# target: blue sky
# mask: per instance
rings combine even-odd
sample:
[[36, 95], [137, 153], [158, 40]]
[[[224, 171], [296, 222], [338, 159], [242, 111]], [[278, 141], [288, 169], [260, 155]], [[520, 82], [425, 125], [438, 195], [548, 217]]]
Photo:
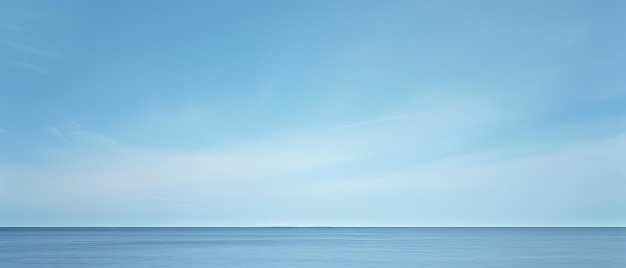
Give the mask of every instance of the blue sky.
[[7, 226], [388, 226], [622, 226], [626, 225], [626, 47], [624, 38], [626, 3], [622, 1], [151, 1], [57, 1], [0, 1], [0, 225]]

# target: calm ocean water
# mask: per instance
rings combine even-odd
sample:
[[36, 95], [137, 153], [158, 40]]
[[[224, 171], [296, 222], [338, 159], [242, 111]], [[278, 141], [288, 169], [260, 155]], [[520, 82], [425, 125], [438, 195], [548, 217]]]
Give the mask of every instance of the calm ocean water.
[[626, 228], [0, 228], [0, 267], [435, 267], [569, 267], [626, 267]]

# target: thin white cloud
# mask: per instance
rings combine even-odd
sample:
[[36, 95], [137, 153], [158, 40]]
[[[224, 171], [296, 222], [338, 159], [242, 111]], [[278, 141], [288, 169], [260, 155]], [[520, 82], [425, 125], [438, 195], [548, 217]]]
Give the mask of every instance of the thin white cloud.
[[157, 202], [178, 203], [195, 203], [202, 202], [204, 197], [196, 195], [174, 194], [156, 194], [158, 195], [147, 196], [143, 199], [137, 201], [152, 202]]
[[380, 123], [388, 121], [403, 119], [413, 116], [414, 115], [395, 115], [397, 116], [393, 116], [382, 118], [364, 121], [352, 123], [337, 127], [337, 129], [344, 129], [358, 127], [367, 125]]
[[24, 30], [24, 28], [18, 25], [7, 23], [0, 23], [0, 30], [4, 31], [13, 32], [23, 32]]
[[50, 134], [51, 134], [63, 141], [70, 143], [74, 142], [73, 141], [61, 132], [58, 128], [52, 127], [44, 127], [44, 130]]
[[[286, 151], [280, 144], [270, 145], [279, 152], [258, 148], [247, 151], [229, 151], [205, 154], [154, 154], [131, 152], [122, 152], [107, 161], [95, 163], [75, 162], [66, 166], [28, 168], [6, 167], [3, 172], [12, 178], [4, 184], [12, 190], [0, 198], [4, 205], [66, 211], [107, 210], [125, 211], [136, 209], [140, 211], [193, 213], [198, 219], [208, 219], [204, 215], [214, 215], [223, 210], [234, 210], [247, 215], [246, 223], [261, 220], [276, 220], [285, 210], [289, 212], [289, 224], [305, 224], [310, 221], [298, 220], [300, 208], [306, 207], [307, 217], [317, 218], [321, 224], [333, 224], [331, 212], [350, 211], [355, 218], [372, 216], [386, 224], [426, 225], [467, 224], [485, 225], [494, 223], [528, 225], [567, 223], [568, 214], [560, 211], [579, 209], [587, 211], [594, 206], [603, 206], [612, 209], [626, 206], [626, 200], [615, 194], [625, 184], [618, 179], [626, 174], [623, 147], [626, 143], [626, 137], [620, 136], [588, 142], [556, 152], [494, 162], [478, 162], [468, 159], [451, 159], [396, 172], [392, 170], [377, 173], [361, 172], [357, 169], [347, 173], [333, 171], [334, 166], [352, 163], [360, 159], [329, 159], [333, 153], [318, 157], [311, 157], [304, 165], [293, 157], [313, 152], [309, 150]], [[268, 207], [273, 207], [269, 215], [255, 215]], [[327, 174], [310, 180], [298, 179], [302, 176], [318, 176]], [[479, 156], [479, 158], [498, 158], [499, 152], [492, 156]], [[525, 211], [519, 215], [509, 211]], [[584, 185], [596, 185], [590, 189]], [[625, 217], [617, 213], [614, 217]], [[588, 196], [581, 200], [580, 195]], [[477, 219], [483, 222], [471, 222]]]
[[0, 46], [1, 46], [20, 52], [33, 55], [39, 56], [53, 60], [59, 60], [63, 59], [63, 55], [58, 53], [35, 47], [18, 43], [16, 42], [5, 40], [0, 40]]
[[38, 20], [43, 18], [43, 15], [42, 17], [41, 13], [33, 11], [29, 11], [27, 12], [22, 12], [20, 15], [25, 18], [33, 20]]
[[[529, 155], [524, 157], [501, 159], [503, 151], [480, 155], [470, 155], [424, 164], [417, 164], [408, 169], [395, 171], [389, 170], [375, 174], [355, 174], [349, 179], [327, 181], [327, 183], [308, 183], [293, 191], [329, 197], [333, 195], [362, 196], [373, 198], [377, 202], [370, 202], [363, 198], [362, 204], [380, 215], [386, 215], [381, 209], [386, 207], [393, 211], [388, 217], [398, 220], [414, 213], [421, 216], [411, 218], [412, 224], [431, 225], [462, 224], [477, 225], [520, 225], [525, 226], [583, 224], [595, 225], [623, 223], [626, 218], [626, 200], [621, 193], [626, 189], [626, 135], [589, 140], [557, 151]], [[589, 213], [598, 213], [586, 221], [576, 217]]]
[[195, 146], [199, 147], [204, 146], [207, 144], [197, 142], [193, 142], [174, 140], [169, 140], [155, 139], [151, 139], [157, 142], [164, 143], [177, 144], [182, 145]]
[[[366, 121], [357, 125], [372, 125], [366, 128], [349, 127], [341, 130], [271, 137], [204, 151], [150, 151], [122, 146], [106, 135], [87, 130], [74, 122], [64, 129], [49, 128], [51, 133], [73, 140], [65, 146], [78, 149], [48, 154], [56, 165], [26, 166], [5, 166], [3, 173], [9, 177], [5, 184], [12, 192], [0, 197], [0, 203], [10, 206], [68, 211], [153, 211], [157, 214], [161, 210], [189, 215], [227, 213], [222, 210], [236, 210], [252, 221], [256, 219], [272, 221], [276, 219], [254, 214], [269, 208], [267, 213], [278, 216], [285, 211], [292, 213], [302, 207], [313, 208], [316, 212], [304, 217], [331, 217], [319, 211], [353, 211], [354, 215], [371, 215], [362, 207], [371, 207], [377, 214], [376, 219], [389, 218], [388, 224], [414, 224], [420, 220], [402, 218], [419, 212], [434, 219], [424, 224], [444, 224], [455, 220], [453, 212], [462, 213], [473, 210], [484, 219], [506, 211], [492, 202], [496, 196], [513, 207], [524, 209], [523, 199], [509, 185], [523, 189], [524, 196], [532, 194], [533, 185], [540, 185], [542, 179], [551, 184], [540, 188], [538, 200], [546, 202], [546, 209], [541, 209], [536, 202], [530, 205], [533, 215], [569, 208], [561, 203], [574, 201], [573, 194], [585, 192], [570, 186], [564, 195], [550, 199], [552, 188], [571, 179], [580, 186], [590, 179], [595, 172], [608, 180], [618, 172], [619, 162], [613, 161], [622, 149], [614, 146], [625, 139], [607, 140], [600, 139], [587, 145], [578, 143], [549, 152], [533, 151], [521, 153], [517, 150], [464, 152], [439, 159], [371, 169], [370, 164], [379, 165], [380, 155], [386, 155], [383, 160], [409, 160], [416, 157], [426, 158], [460, 142], [466, 142], [473, 133], [483, 133], [489, 123], [502, 113], [470, 108], [448, 109], [411, 116], [398, 116]], [[559, 133], [574, 132], [595, 127], [588, 125], [562, 129]], [[286, 221], [297, 225], [299, 216], [295, 215]], [[107, 148], [107, 154], [101, 154], [100, 148]], [[440, 209], [440, 214], [429, 212]], [[394, 209], [380, 209], [386, 206]]]
[[586, 24], [578, 24], [576, 25], [571, 25], [568, 27], [561, 29], [556, 33], [552, 36], [546, 40], [546, 45], [550, 47], [559, 48], [580, 44], [588, 40], [591, 32], [591, 27]]
[[[199, 153], [179, 152], [144, 152], [111, 145], [112, 140], [106, 136], [86, 130], [76, 124], [71, 130], [63, 131], [53, 127], [46, 127], [47, 131], [58, 138], [72, 143], [67, 146], [74, 149], [48, 153], [48, 157], [58, 164], [52, 167], [11, 168], [6, 172], [13, 178], [8, 183], [17, 195], [11, 195], [12, 201], [36, 206], [71, 207], [87, 203], [104, 205], [127, 200], [162, 200], [161, 196], [210, 196], [214, 194], [228, 194], [240, 185], [257, 181], [278, 179], [290, 174], [299, 174], [325, 167], [357, 160], [362, 156], [344, 150], [336, 144], [320, 144], [306, 139], [262, 141], [224, 149]], [[102, 142], [103, 138], [111, 152], [107, 155], [89, 153], [94, 149], [90, 142]], [[26, 177], [36, 179], [33, 183], [23, 184], [19, 181]], [[47, 178], [42, 180], [35, 178]]]
[[13, 62], [12, 66], [28, 71], [41, 74], [51, 74], [52, 72], [51, 70], [47, 68], [40, 65], [30, 63], [22, 61], [17, 61]]
[[0, 136], [15, 136], [15, 134], [10, 131], [9, 131], [5, 129], [0, 128]]
[[78, 122], [71, 122], [67, 132], [69, 134], [73, 137], [73, 140], [78, 141], [84, 144], [88, 144], [106, 146], [117, 146], [117, 142], [113, 139], [105, 135], [91, 131], [83, 129]]
[[615, 98], [621, 98], [625, 96], [626, 96], [626, 90], [622, 89], [618, 90], [616, 90], [602, 94], [597, 95], [595, 98], [597, 100], [605, 100]]
[[104, 135], [83, 129], [78, 122], [70, 122], [68, 127], [64, 128], [50, 127], [51, 126], [43, 127], [47, 132], [65, 141], [76, 143], [88, 144], [89, 143], [98, 143], [109, 144], [113, 145], [118, 143], [111, 138]]

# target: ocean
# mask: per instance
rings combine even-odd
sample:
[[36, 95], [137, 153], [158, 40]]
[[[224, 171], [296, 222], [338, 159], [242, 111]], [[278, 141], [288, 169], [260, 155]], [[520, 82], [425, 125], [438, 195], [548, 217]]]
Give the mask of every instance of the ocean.
[[603, 267], [626, 268], [626, 228], [338, 228], [324, 227], [310, 228], [268, 227], [264, 228], [0, 228], [0, 267], [16, 268], [21, 267], [258, 267], [427, 267], [435, 268], [466, 267], [548, 268]]

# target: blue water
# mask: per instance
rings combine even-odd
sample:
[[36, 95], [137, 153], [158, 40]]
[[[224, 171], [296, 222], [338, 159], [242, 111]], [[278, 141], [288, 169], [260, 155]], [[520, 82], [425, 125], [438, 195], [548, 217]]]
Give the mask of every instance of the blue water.
[[617, 267], [626, 268], [626, 228], [0, 228], [0, 267], [346, 267], [549, 267]]

